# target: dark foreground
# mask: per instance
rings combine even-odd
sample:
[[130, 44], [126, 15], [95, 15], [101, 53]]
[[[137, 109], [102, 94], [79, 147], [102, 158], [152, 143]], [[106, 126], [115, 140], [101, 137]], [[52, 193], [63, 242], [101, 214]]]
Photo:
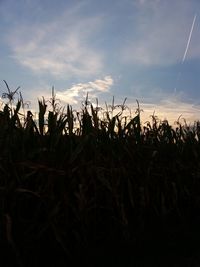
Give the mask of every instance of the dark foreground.
[[142, 127], [140, 121], [140, 111], [138, 106], [138, 115], [128, 122], [122, 118], [122, 112], [115, 116], [110, 116], [110, 112], [106, 112], [106, 119], [99, 119], [97, 110], [92, 107], [90, 112], [86, 102], [79, 119], [79, 129], [73, 129], [74, 114], [69, 106], [65, 115], [59, 114], [54, 110], [48, 113], [48, 122], [45, 126], [44, 115], [46, 111], [46, 105], [43, 99], [40, 103], [38, 127], [28, 112], [23, 125], [19, 119], [20, 101], [14, 110], [7, 104], [0, 113], [0, 266], [23, 266], [27, 267], [46, 266], [117, 266], [200, 266], [200, 125], [196, 122], [192, 128], [177, 122], [177, 128], [172, 128], [166, 121], [158, 123], [154, 116], [152, 122]]

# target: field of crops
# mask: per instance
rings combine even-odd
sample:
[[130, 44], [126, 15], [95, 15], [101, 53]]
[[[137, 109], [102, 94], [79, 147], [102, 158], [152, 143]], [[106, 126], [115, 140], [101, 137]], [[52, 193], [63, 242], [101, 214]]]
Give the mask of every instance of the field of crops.
[[130, 115], [129, 109], [124, 102], [122, 105], [109, 104], [103, 109], [89, 102], [88, 97], [84, 100], [80, 111], [73, 110], [71, 106], [61, 108], [52, 89], [52, 97], [48, 102], [44, 98], [39, 101], [38, 119], [26, 108], [21, 94], [18, 101], [14, 103], [14, 96], [18, 91], [11, 92], [6, 83], [8, 92], [3, 94], [5, 101], [0, 112], [0, 222], [1, 266], [74, 266], [78, 265], [95, 266], [144, 266], [179, 266], [169, 264], [167, 256], [182, 255], [186, 259], [197, 253], [200, 234], [200, 122], [195, 122], [189, 126], [181, 118], [173, 127], [166, 121], [161, 121], [153, 114], [149, 122], [142, 124], [140, 120], [141, 111], [139, 104], [134, 116]]

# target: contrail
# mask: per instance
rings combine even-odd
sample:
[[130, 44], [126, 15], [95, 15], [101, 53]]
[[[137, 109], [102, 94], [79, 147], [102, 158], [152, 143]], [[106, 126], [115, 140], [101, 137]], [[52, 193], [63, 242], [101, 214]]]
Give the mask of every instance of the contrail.
[[197, 15], [195, 13], [193, 20], [191, 28], [188, 39], [186, 47], [182, 60], [182, 65], [184, 62], [186, 57], [189, 47], [193, 31]]
[[[193, 30], [194, 28], [197, 15], [198, 14], [195, 14], [193, 20], [189, 35], [187, 43], [183, 57], [181, 63], [182, 66], [184, 62], [189, 48], [191, 39], [192, 38]], [[178, 76], [177, 74], [176, 85], [174, 89], [174, 93], [176, 96], [177, 88], [177, 87], [179, 83], [181, 75], [181, 71], [179, 71]]]

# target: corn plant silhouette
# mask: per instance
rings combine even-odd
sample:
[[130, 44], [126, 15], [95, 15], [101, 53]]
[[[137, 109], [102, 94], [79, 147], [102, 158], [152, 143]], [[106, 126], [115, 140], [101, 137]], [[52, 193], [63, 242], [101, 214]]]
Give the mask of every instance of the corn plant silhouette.
[[11, 110], [11, 115], [12, 113], [12, 107], [15, 97], [16, 93], [17, 94], [19, 93], [17, 92], [20, 88], [20, 86], [18, 87], [13, 91], [10, 90], [10, 88], [5, 80], [3, 80], [7, 88], [7, 91], [9, 92], [5, 92], [2, 94], [2, 98], [7, 99], [8, 99], [8, 104]]

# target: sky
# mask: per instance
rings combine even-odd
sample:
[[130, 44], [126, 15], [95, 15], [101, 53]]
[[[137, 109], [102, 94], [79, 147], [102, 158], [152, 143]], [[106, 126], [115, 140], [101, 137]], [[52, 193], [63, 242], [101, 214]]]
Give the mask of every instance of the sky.
[[81, 103], [88, 93], [92, 103], [97, 98], [103, 107], [105, 102], [111, 103], [114, 95], [116, 104], [121, 104], [127, 96], [126, 104], [134, 110], [137, 108], [136, 98], [139, 102], [144, 120], [148, 120], [154, 112], [161, 119], [167, 119], [172, 122], [176, 121], [180, 115], [188, 121], [200, 120], [200, 92], [199, 88], [200, 80], [200, 0], [194, 0], [65, 0], [0, 0], [0, 95], [7, 90], [3, 81], [6, 80], [11, 90], [15, 90], [19, 86], [25, 101], [31, 101], [31, 109], [37, 109], [37, 99], [43, 96], [47, 99], [51, 97], [51, 89], [53, 85], [57, 96], [63, 105], [69, 104], [75, 107], [81, 107]]

